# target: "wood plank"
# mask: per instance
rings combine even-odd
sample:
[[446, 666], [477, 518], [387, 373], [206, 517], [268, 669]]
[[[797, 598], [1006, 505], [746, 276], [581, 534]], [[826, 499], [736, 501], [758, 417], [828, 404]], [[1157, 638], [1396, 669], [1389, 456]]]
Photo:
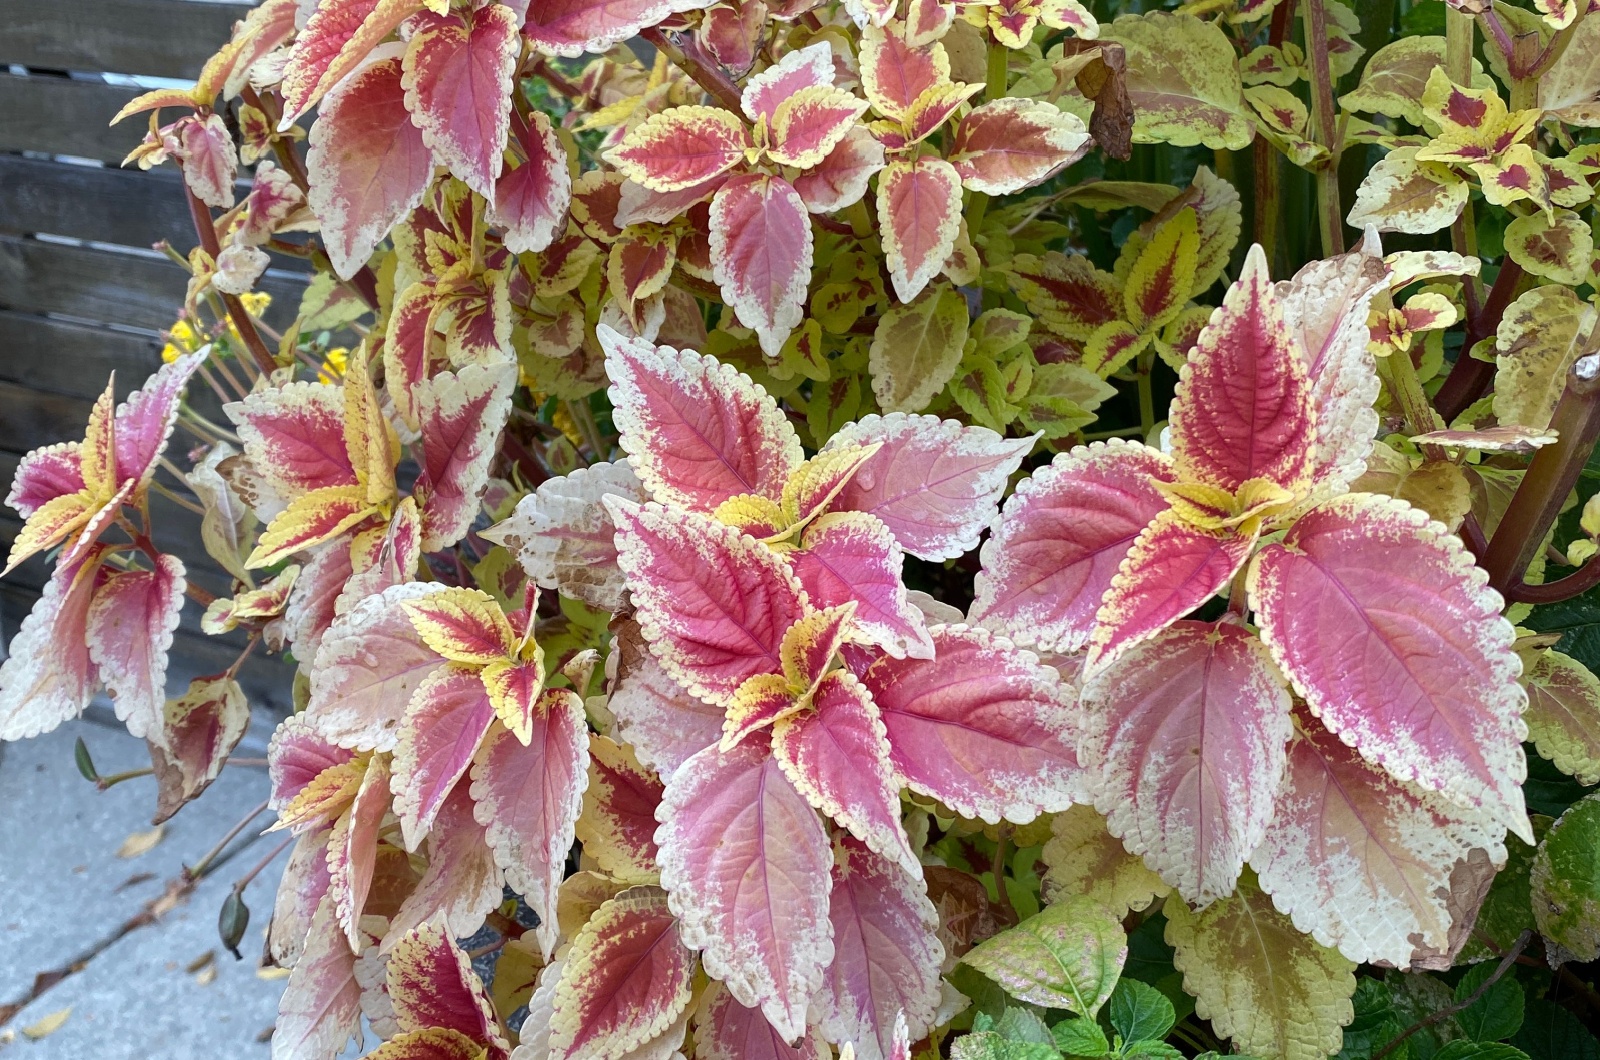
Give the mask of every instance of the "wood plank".
[[72, 323], [39, 316], [0, 310], [0, 349], [7, 352], [0, 360], [0, 380], [35, 390], [93, 400], [103, 391], [106, 379], [113, 371], [117, 373], [117, 393], [122, 398], [160, 365], [160, 341], [153, 336], [116, 331], [106, 328]]
[[118, 169], [0, 155], [0, 231], [16, 234], [44, 234], [145, 248], [164, 240], [183, 253], [197, 243], [180, 176], [175, 170]]
[[100, 71], [182, 78], [196, 78], [208, 57], [231, 36], [233, 23], [247, 15], [250, 5], [188, 2], [184, 0], [0, 0], [0, 17], [6, 28], [0, 36], [0, 62], [55, 70]]
[[[48, 394], [9, 383], [0, 383], [0, 448], [14, 453], [57, 442], [81, 438], [93, 402], [79, 398]], [[9, 489], [9, 474], [5, 483]]]
[[118, 164], [142, 139], [148, 127], [145, 122], [133, 117], [113, 128], [108, 124], [123, 105], [141, 92], [137, 88], [114, 86], [99, 82], [47, 76], [20, 76], [0, 72], [0, 151], [25, 151], [80, 156]]
[[[188, 274], [167, 260], [96, 248], [62, 245], [0, 235], [0, 309], [59, 314], [87, 321], [99, 321], [155, 331], [169, 326], [176, 317], [184, 296]], [[257, 287], [275, 298], [267, 319], [277, 327], [292, 321], [306, 279], [271, 269]]]

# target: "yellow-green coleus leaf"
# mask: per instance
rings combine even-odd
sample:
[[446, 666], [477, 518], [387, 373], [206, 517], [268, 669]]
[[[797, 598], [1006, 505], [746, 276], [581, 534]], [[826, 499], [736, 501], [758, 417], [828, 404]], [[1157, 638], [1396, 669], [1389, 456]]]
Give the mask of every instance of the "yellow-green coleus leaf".
[[1524, 293], [1508, 308], [1497, 330], [1495, 347], [1497, 367], [1492, 408], [1498, 422], [1540, 429], [1547, 426], [1566, 383], [1566, 373], [1579, 354], [1595, 323], [1596, 310], [1564, 285], [1544, 285]]
[[868, 354], [873, 391], [883, 412], [919, 412], [946, 385], [960, 364], [968, 334], [969, 318], [965, 297], [942, 282], [925, 291], [911, 303], [894, 306], [881, 316]]
[[1207, 1020], [1242, 1053], [1287, 1060], [1322, 1060], [1342, 1047], [1342, 1027], [1354, 1017], [1355, 963], [1299, 932], [1259, 888], [1252, 873], [1246, 869], [1234, 894], [1195, 913], [1175, 895], [1165, 901], [1166, 941], [1174, 947], [1174, 966], [1184, 974], [1184, 989], [1196, 999], [1196, 1014]]
[[1381, 231], [1415, 234], [1429, 234], [1449, 226], [1461, 213], [1470, 195], [1470, 187], [1442, 164], [1418, 161], [1416, 148], [1397, 148], [1374, 166], [1358, 189], [1355, 204], [1346, 220], [1354, 227], [1376, 226]]
[[1527, 272], [1565, 285], [1576, 286], [1584, 282], [1592, 267], [1594, 244], [1590, 226], [1575, 213], [1564, 209], [1554, 209], [1550, 217], [1538, 212], [1513, 219], [1504, 232], [1505, 249], [1512, 259]]
[[1136, 142], [1193, 146], [1199, 144], [1216, 149], [1240, 150], [1253, 140], [1253, 130], [1242, 95], [1242, 84], [1234, 47], [1220, 27], [1190, 15], [1151, 11], [1142, 15], [1124, 15], [1103, 31], [1103, 37], [1123, 44], [1127, 62], [1127, 88], [1133, 104], [1135, 120], [1133, 137]]
[[[1422, 97], [1432, 71], [1445, 65], [1445, 38], [1441, 36], [1415, 36], [1402, 38], [1380, 48], [1368, 62], [1357, 87], [1340, 98], [1341, 105], [1349, 110], [1403, 119], [1416, 127], [1423, 123]], [[1472, 62], [1472, 88], [1488, 88], [1492, 84], [1475, 58]]]
[[1127, 940], [1120, 923], [1111, 910], [1091, 897], [1075, 897], [1056, 903], [1018, 925], [987, 940], [964, 955], [961, 959], [1001, 985], [1010, 995], [1024, 1001], [1093, 1017], [1111, 994], [1127, 954]]

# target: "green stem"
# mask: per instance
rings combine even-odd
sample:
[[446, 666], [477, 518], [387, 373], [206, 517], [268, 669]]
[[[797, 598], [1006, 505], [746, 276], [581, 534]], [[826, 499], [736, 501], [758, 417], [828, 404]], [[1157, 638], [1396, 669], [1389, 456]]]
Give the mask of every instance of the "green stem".
[[1005, 97], [1008, 87], [1009, 49], [996, 42], [991, 42], [988, 47], [987, 56], [985, 96], [989, 102]]
[[1142, 438], [1147, 439], [1154, 428], [1156, 421], [1153, 392], [1152, 375], [1155, 353], [1152, 349], [1138, 355], [1136, 374]]
[[[1377, 358], [1378, 370], [1404, 420], [1408, 432], [1413, 435], [1425, 434], [1438, 429], [1438, 419], [1423, 388], [1409, 353], [1396, 350], [1385, 357]], [[1424, 458], [1431, 460], [1444, 459], [1444, 449], [1435, 445], [1423, 445]]]
[[1333, 93], [1333, 84], [1328, 46], [1328, 22], [1324, 0], [1307, 0], [1304, 15], [1305, 34], [1312, 70], [1312, 109], [1318, 140], [1329, 152], [1328, 161], [1315, 172], [1323, 256], [1330, 257], [1344, 253], [1345, 248], [1338, 176], [1338, 163], [1341, 152], [1337, 128], [1337, 114]]

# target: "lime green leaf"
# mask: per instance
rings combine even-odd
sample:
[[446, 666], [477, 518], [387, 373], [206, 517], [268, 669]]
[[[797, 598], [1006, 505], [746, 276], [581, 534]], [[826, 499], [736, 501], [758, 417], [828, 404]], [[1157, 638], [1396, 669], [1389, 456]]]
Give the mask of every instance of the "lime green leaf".
[[874, 393], [883, 412], [920, 412], [949, 382], [960, 363], [968, 334], [969, 315], [965, 297], [943, 282], [930, 287], [911, 303], [892, 307], [880, 317], [868, 355]]
[[1492, 410], [1500, 424], [1516, 424], [1536, 429], [1545, 428], [1565, 387], [1567, 372], [1594, 326], [1596, 311], [1566, 286], [1546, 285], [1525, 292], [1506, 310], [1496, 334], [1496, 372]]
[[1073, 1058], [1095, 1058], [1103, 1056], [1110, 1052], [1110, 1045], [1097, 1022], [1093, 1018], [1081, 1017], [1064, 1020], [1051, 1028], [1054, 1042], [1061, 1053]]
[[1588, 961], [1600, 956], [1600, 794], [1588, 796], [1568, 809], [1554, 824], [1536, 853], [1530, 876], [1531, 899], [1535, 920], [1545, 940], [1552, 963], [1558, 964], [1568, 960]]
[[1122, 43], [1126, 54], [1127, 86], [1134, 110], [1134, 141], [1239, 150], [1251, 144], [1254, 132], [1242, 94], [1242, 85], [1233, 44], [1219, 26], [1186, 14], [1153, 12], [1142, 15], [1124, 15], [1102, 30], [1102, 38]]
[[1093, 1016], [1110, 996], [1126, 956], [1127, 942], [1119, 922], [1103, 905], [1089, 898], [1076, 898], [1055, 904], [1019, 925], [990, 938], [966, 954], [961, 960], [984, 973], [1020, 1000]]

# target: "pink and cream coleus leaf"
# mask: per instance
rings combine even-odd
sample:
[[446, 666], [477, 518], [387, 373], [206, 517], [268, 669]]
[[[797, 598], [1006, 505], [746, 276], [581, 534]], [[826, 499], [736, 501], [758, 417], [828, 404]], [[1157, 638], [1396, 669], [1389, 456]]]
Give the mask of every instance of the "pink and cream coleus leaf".
[[427, 845], [428, 868], [392, 918], [386, 944], [412, 928], [433, 920], [440, 923], [456, 938], [470, 937], [482, 926], [486, 915], [500, 904], [504, 890], [503, 876], [487, 843], [483, 827], [476, 821], [468, 784], [456, 784], [439, 809]]
[[534, 48], [546, 53], [573, 59], [587, 52], [600, 53], [636, 35], [640, 30], [658, 24], [672, 14], [703, 9], [711, 5], [712, 0], [539, 0], [521, 5], [527, 11], [522, 31]]
[[533, 110], [526, 118], [517, 113], [512, 113], [510, 134], [515, 154], [522, 160], [515, 168], [503, 169], [496, 183], [488, 217], [490, 222], [505, 229], [503, 243], [514, 254], [544, 251], [562, 232], [570, 204], [572, 179], [567, 152], [546, 114]]
[[510, 550], [530, 578], [542, 588], [553, 589], [603, 611], [613, 612], [621, 608], [625, 583], [616, 559], [615, 525], [601, 498], [612, 494], [641, 503], [649, 498], [626, 458], [615, 463], [598, 463], [546, 481], [518, 503], [514, 515], [479, 535]]
[[177, 421], [180, 402], [188, 382], [206, 359], [206, 355], [198, 352], [181, 356], [156, 372], [116, 409], [113, 428], [118, 486], [134, 483], [131, 498], [135, 504], [141, 499]]
[[540, 915], [537, 938], [547, 958], [557, 942], [556, 900], [588, 779], [588, 731], [582, 701], [573, 691], [549, 690], [541, 698], [531, 724], [531, 739], [525, 747], [504, 725], [495, 725], [481, 745], [471, 771], [475, 812], [509, 884]]
[[85, 616], [85, 633], [89, 656], [110, 692], [117, 717], [127, 725], [130, 734], [160, 744], [165, 735], [163, 725], [168, 657], [186, 590], [184, 565], [176, 556], [158, 555], [154, 569], [112, 571], [95, 591]]
[[829, 914], [833, 927], [835, 953], [816, 1003], [819, 1030], [828, 1040], [839, 1043], [853, 1042], [859, 1060], [891, 1060], [897, 1024], [921, 1038], [932, 1028], [941, 995], [940, 969], [946, 953], [936, 933], [940, 925], [938, 913], [926, 893], [920, 872], [909, 876], [890, 861], [879, 857], [853, 838], [843, 838], [836, 846]]
[[775, 722], [771, 751], [789, 780], [813, 806], [849, 831], [872, 850], [915, 878], [922, 870], [901, 822], [899, 788], [890, 760], [890, 749], [883, 722], [866, 688], [848, 670], [836, 670], [823, 677], [811, 694], [809, 709]]
[[310, 133], [307, 160], [310, 178], [309, 204], [317, 219], [334, 271], [343, 279], [358, 272], [390, 230], [420, 203], [433, 174], [433, 156], [405, 106], [401, 55], [392, 53], [359, 70], [327, 95]]
[[1315, 450], [1316, 419], [1305, 359], [1285, 321], [1279, 295], [1269, 281], [1264, 250], [1252, 247], [1243, 270], [1201, 334], [1182, 371], [1172, 410], [1171, 439], [1178, 477], [1234, 492], [1251, 479], [1264, 479], [1285, 490], [1302, 491], [1310, 485]]
[[241, 401], [224, 405], [224, 411], [236, 427], [245, 459], [280, 504], [315, 490], [356, 484], [356, 470], [344, 443], [344, 399], [339, 387], [319, 382], [294, 382], [257, 391]]
[[802, 547], [784, 554], [814, 606], [826, 608], [853, 602], [857, 605], [853, 620], [857, 635], [896, 657], [933, 658], [933, 647], [923, 615], [910, 603], [902, 577], [903, 555], [894, 535], [881, 520], [865, 512], [826, 513], [806, 527]]
[[400, 606], [409, 617], [419, 637], [432, 650], [447, 660], [475, 669], [487, 666], [511, 655], [517, 648], [516, 635], [497, 601], [484, 590], [448, 587], [420, 599], [401, 601]]
[[[289, 716], [275, 729], [269, 745], [268, 765], [271, 788], [269, 807], [281, 813], [321, 776], [329, 770], [348, 764], [356, 757], [355, 752], [338, 747], [326, 739], [314, 724], [302, 713]], [[359, 780], [359, 772], [350, 770], [350, 775]], [[323, 785], [331, 791], [336, 785]], [[337, 804], [341, 806], [349, 800], [343, 799]]]
[[414, 851], [432, 827], [434, 818], [471, 764], [478, 747], [496, 716], [479, 673], [462, 667], [447, 666], [433, 672], [418, 688], [407, 707], [394, 757], [395, 808], [407, 848]]
[[259, 537], [255, 549], [245, 562], [247, 570], [271, 566], [293, 555], [345, 534], [367, 520], [380, 514], [379, 508], [368, 500], [368, 490], [358, 484], [325, 488], [301, 495], [279, 514]]
[[922, 47], [914, 47], [907, 42], [900, 26], [871, 26], [864, 29], [861, 38], [860, 61], [862, 86], [873, 107], [885, 117], [898, 121], [906, 118], [918, 100], [928, 91], [949, 83], [950, 65], [949, 58], [942, 44], [936, 42]]
[[626, 1060], [635, 1050], [666, 1032], [689, 1011], [697, 966], [694, 952], [681, 941], [677, 920], [663, 891], [653, 886], [626, 890], [600, 907], [582, 928], [565, 954], [550, 1021], [550, 1060]]
[[1289, 693], [1262, 644], [1240, 624], [1184, 621], [1122, 655], [1116, 665], [1086, 681], [1083, 691], [1083, 734], [1078, 745], [1085, 769], [1094, 774], [1095, 803], [1112, 833], [1191, 903], [1205, 904], [1231, 893], [1249, 854], [1265, 835], [1284, 770], [1285, 746], [1291, 734]]
[[1063, 810], [1082, 798], [1084, 778], [1075, 747], [1077, 736], [1069, 702], [1071, 692], [1056, 671], [1041, 664], [1036, 657], [985, 631], [957, 625], [930, 628], [936, 654], [932, 660], [878, 658], [860, 674], [884, 721], [896, 773], [911, 789], [940, 801], [966, 817], [1026, 824], [1041, 813]]
[[351, 1039], [360, 1033], [361, 989], [355, 977], [356, 956], [340, 928], [331, 896], [324, 896], [318, 905], [304, 940], [303, 950], [291, 973], [279, 1006], [272, 1047], [274, 1060], [292, 1060], [297, 1057], [333, 1056], [344, 1050]]
[[494, 201], [509, 133], [513, 79], [521, 48], [517, 17], [510, 7], [494, 3], [453, 9], [444, 14], [421, 12], [410, 21], [411, 34], [404, 59], [405, 105], [436, 161], [478, 194]]
[[616, 879], [639, 880], [653, 878], [656, 872], [655, 812], [664, 790], [661, 780], [639, 762], [633, 749], [597, 734], [590, 741], [590, 778], [575, 831], [587, 857], [593, 858], [602, 871]]
[[47, 503], [60, 497], [75, 494], [84, 489], [80, 448], [80, 442], [64, 442], [36, 449], [28, 453], [18, 462], [5, 503], [27, 519]]
[[786, 100], [807, 89], [833, 86], [835, 81], [835, 66], [832, 48], [828, 42], [821, 41], [787, 52], [775, 63], [747, 79], [741, 94], [741, 107], [748, 121], [758, 122], [764, 119], [771, 127], [779, 108]]
[[1284, 320], [1297, 348], [1305, 357], [1315, 415], [1315, 444], [1312, 473], [1317, 488], [1335, 495], [1362, 473], [1379, 425], [1373, 406], [1381, 389], [1369, 343], [1368, 315], [1374, 297], [1383, 289], [1389, 275], [1374, 233], [1369, 233], [1360, 247], [1348, 254], [1304, 266], [1293, 278], [1275, 285]]
[[1006, 504], [982, 550], [983, 566], [977, 577], [970, 620], [1012, 638], [1016, 644], [1069, 654], [1087, 646], [1101, 601], [1134, 542], [1154, 518], [1169, 506], [1152, 482], [1173, 480], [1172, 460], [1158, 450], [1129, 441], [1113, 440], [1059, 454], [1050, 465], [1022, 481]]
[[885, 166], [885, 149], [865, 126], [852, 126], [845, 136], [819, 164], [794, 176], [791, 182], [811, 213], [832, 214], [855, 204], [865, 196], [869, 182]]
[[637, 624], [632, 619], [623, 621], [617, 629], [613, 657], [618, 660], [617, 670], [606, 705], [618, 722], [618, 736], [636, 751], [642, 764], [657, 771], [664, 779], [670, 776], [698, 751], [718, 743], [724, 728], [724, 711], [689, 693], [667, 673], [645, 645]]
[[402, 935], [389, 951], [386, 969], [386, 991], [393, 1008], [395, 1020], [402, 1032], [418, 1032], [436, 1028], [452, 1031], [474, 1043], [487, 1060], [504, 1060], [510, 1054], [509, 1046], [500, 1034], [492, 1004], [469, 959], [439, 925], [427, 923]]
[[679, 191], [700, 185], [729, 172], [745, 160], [748, 149], [752, 146], [747, 128], [738, 115], [714, 106], [680, 106], [653, 114], [630, 132], [623, 142], [607, 154], [607, 160], [625, 177], [659, 193]]
[[415, 689], [445, 661], [422, 641], [402, 603], [445, 590], [443, 584], [412, 582], [396, 586], [363, 600], [338, 619], [325, 633], [310, 672], [310, 692], [305, 714], [330, 741], [342, 747], [392, 751], [398, 742], [403, 712]]
[[810, 607], [803, 588], [780, 556], [757, 541], [710, 518], [653, 504], [641, 506], [610, 496], [605, 501], [616, 521], [619, 562], [627, 578], [641, 631], [661, 665], [691, 693], [715, 704], [726, 705], [744, 680], [759, 674], [778, 674], [782, 669], [780, 650], [784, 634]]
[[629, 338], [602, 326], [598, 335], [606, 353], [614, 420], [634, 473], [657, 502], [708, 513], [733, 495], [755, 494], [778, 500], [790, 475], [804, 461], [799, 438], [774, 400], [762, 388], [734, 368], [708, 356]]
[[286, 60], [281, 85], [285, 109], [280, 128], [285, 130], [335, 86], [348, 77], [378, 44], [410, 16], [423, 9], [422, 0], [327, 0], [319, 5], [299, 32]]
[[827, 1060], [831, 1053], [821, 1036], [811, 1029], [797, 1045], [787, 1042], [759, 1009], [743, 1005], [719, 982], [712, 980], [703, 993], [695, 1014], [696, 1060]]
[[939, 274], [954, 248], [961, 224], [961, 177], [953, 165], [937, 156], [927, 155], [913, 161], [893, 160], [878, 176], [877, 209], [886, 262], [897, 300], [908, 304]]
[[1231, 582], [1247, 562], [1260, 533], [1256, 520], [1243, 526], [1213, 530], [1194, 526], [1169, 507], [1144, 528], [1126, 554], [1096, 614], [1085, 672], [1108, 665], [1121, 653], [1160, 632], [1210, 599]]
[[772, 115], [770, 158], [778, 164], [804, 170], [818, 165], [845, 137], [869, 107], [868, 103], [830, 84], [804, 88], [782, 100]]
[[830, 510], [868, 512], [885, 523], [906, 552], [932, 562], [955, 558], [976, 547], [983, 531], [994, 519], [1009, 478], [1032, 449], [1035, 437], [1006, 438], [982, 426], [967, 426], [933, 416], [895, 413], [886, 416], [870, 415], [837, 431], [823, 448], [825, 452], [841, 448], [882, 443], [882, 447], [860, 467], [839, 492]]
[[326, 857], [329, 877], [328, 899], [333, 903], [333, 910], [351, 948], [358, 951], [363, 948], [360, 921], [374, 879], [380, 826], [390, 807], [390, 769], [386, 756], [376, 755], [369, 758], [350, 807], [335, 820], [329, 837]]
[[714, 277], [725, 301], [743, 325], [755, 331], [763, 350], [770, 357], [777, 357], [790, 333], [802, 322], [813, 257], [812, 223], [804, 201], [788, 180], [764, 173], [731, 177], [716, 193], [711, 206], [710, 251]]
[[813, 808], [788, 780], [767, 747], [765, 737], [757, 735], [728, 752], [706, 747], [671, 775], [657, 815], [661, 825], [656, 834], [661, 874], [684, 944], [701, 951], [707, 973], [723, 982], [739, 1002], [760, 1008], [783, 1041], [796, 1041], [805, 1031], [807, 1009], [834, 955], [828, 911], [832, 855], [828, 838]]
[[162, 723], [163, 737], [149, 744], [158, 787], [158, 800], [154, 823], [161, 823], [199, 795], [213, 782], [250, 724], [249, 703], [237, 680], [224, 674], [194, 678], [185, 694], [166, 703]]
[[1288, 753], [1287, 773], [1273, 818], [1249, 861], [1276, 907], [1294, 920], [1296, 927], [1357, 962], [1377, 961], [1408, 968], [1418, 947], [1448, 952], [1453, 921], [1449, 900], [1452, 871], [1476, 849], [1486, 851], [1494, 865], [1504, 864], [1505, 851], [1501, 829], [1475, 811], [1468, 811], [1387, 775], [1323, 728], [1316, 720], [1303, 714]]
[[1520, 745], [1528, 733], [1521, 716], [1526, 703], [1511, 625], [1500, 614], [1503, 602], [1457, 538], [1403, 501], [1371, 494], [1349, 494], [1319, 506], [1292, 525], [1282, 543], [1264, 547], [1250, 569], [1247, 590], [1263, 639], [1299, 694], [1322, 723], [1371, 762], [1395, 776], [1485, 815], [1528, 842], [1532, 837], [1520, 789], [1527, 767]]
[[474, 522], [501, 430], [509, 413], [518, 375], [515, 363], [487, 365], [469, 364], [454, 372], [443, 372], [415, 386], [414, 395], [421, 434], [421, 470], [414, 491], [422, 516], [422, 551], [433, 552], [453, 545], [463, 537]]
[[1091, 139], [1081, 120], [1048, 102], [1013, 97], [994, 100], [974, 109], [956, 124], [947, 156], [967, 189], [993, 195], [1011, 194], [1036, 185], [1083, 155]]
[[78, 561], [57, 567], [34, 606], [9, 642], [9, 655], [0, 665], [0, 742], [30, 738], [52, 730], [87, 709], [101, 680], [88, 645], [89, 611], [102, 577], [100, 549], [91, 549]]

